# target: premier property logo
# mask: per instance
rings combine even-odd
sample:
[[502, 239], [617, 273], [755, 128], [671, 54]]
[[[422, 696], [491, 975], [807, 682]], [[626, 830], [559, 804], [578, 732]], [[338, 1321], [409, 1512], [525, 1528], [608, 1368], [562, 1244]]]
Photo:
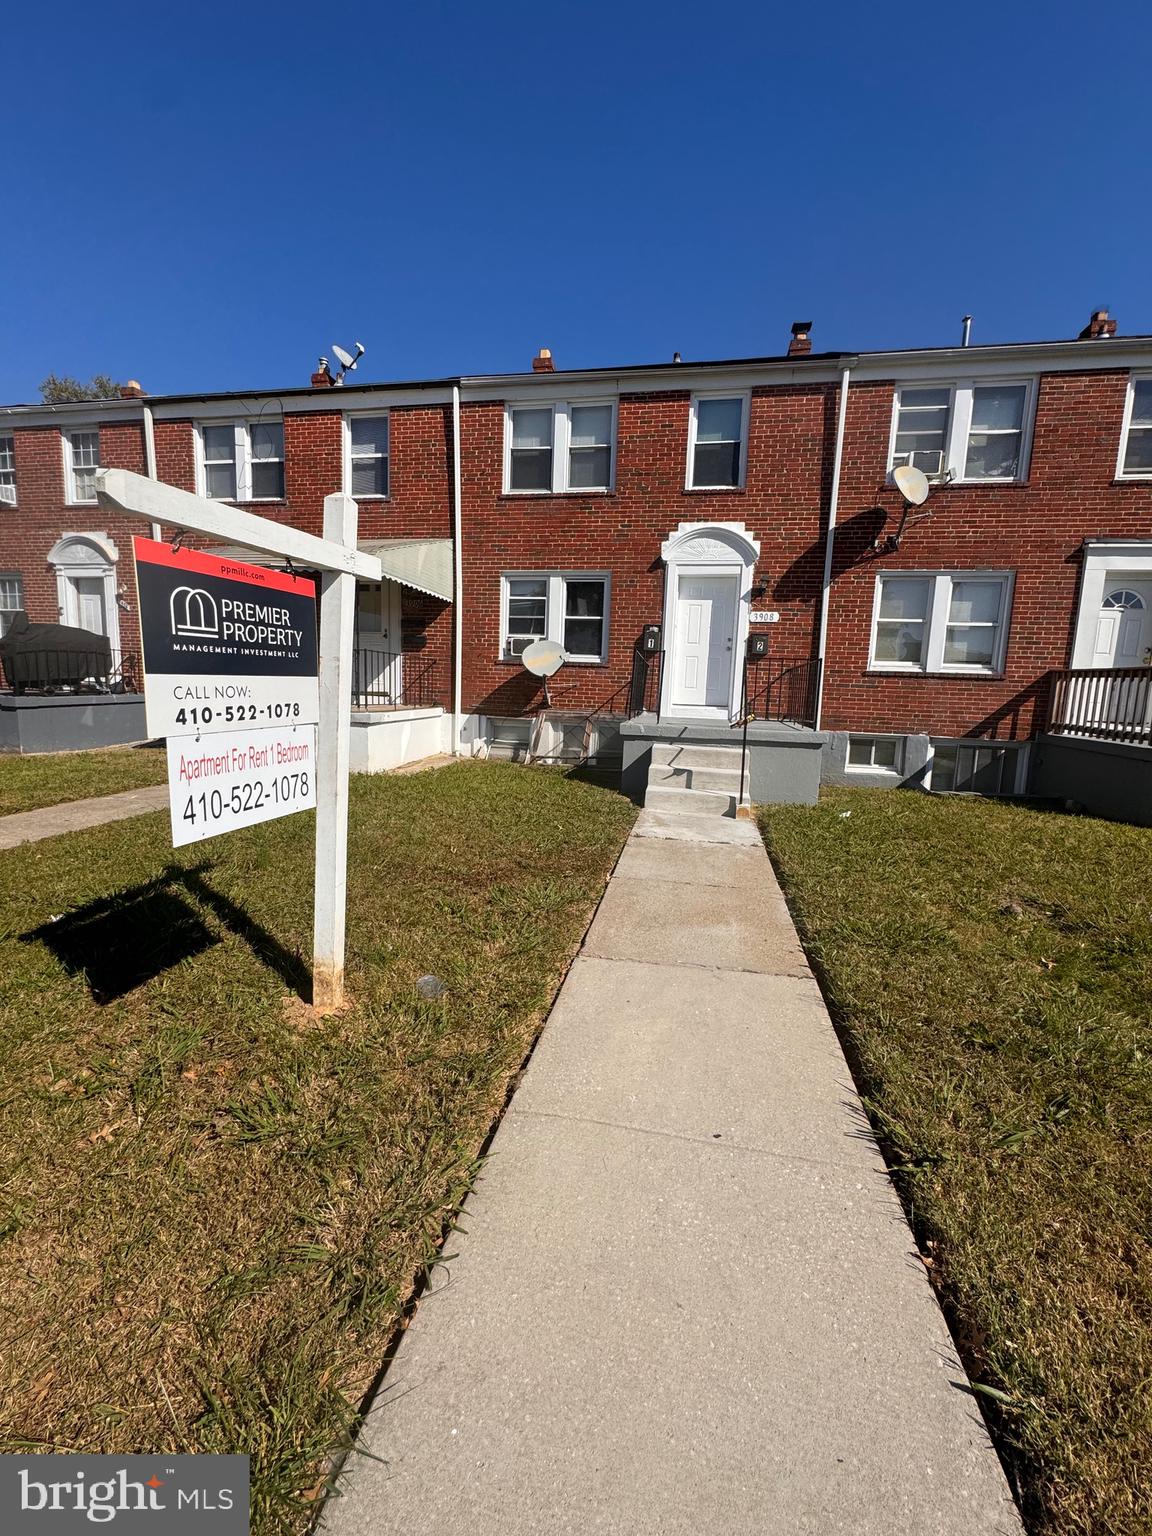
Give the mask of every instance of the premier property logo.
[[248, 1458], [243, 1456], [189, 1455], [170, 1456], [31, 1455], [0, 1457], [0, 1531], [55, 1536], [111, 1525], [133, 1536], [166, 1536], [170, 1530], [178, 1536], [248, 1536]]
[[170, 625], [173, 636], [218, 637], [220, 632], [217, 605], [211, 594], [200, 588], [181, 586], [172, 591], [170, 602]]

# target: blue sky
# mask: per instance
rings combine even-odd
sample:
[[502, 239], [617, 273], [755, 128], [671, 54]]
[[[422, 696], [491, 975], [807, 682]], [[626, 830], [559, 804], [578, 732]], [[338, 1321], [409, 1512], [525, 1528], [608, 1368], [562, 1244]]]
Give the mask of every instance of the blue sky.
[[539, 345], [551, 345], [559, 367], [778, 353], [794, 319], [812, 319], [817, 350], [950, 344], [971, 311], [974, 342], [1073, 336], [1096, 305], [1110, 305], [1123, 333], [1151, 332], [1148, 88], [1152, 18], [1140, 3], [826, 4], [477, 3], [224, 5], [64, 5], [12, 8], [5, 20], [5, 145], [0, 242], [0, 401], [30, 400], [47, 371], [139, 378], [151, 393], [305, 385], [318, 354], [359, 337], [368, 348], [358, 379], [399, 379], [524, 368]]

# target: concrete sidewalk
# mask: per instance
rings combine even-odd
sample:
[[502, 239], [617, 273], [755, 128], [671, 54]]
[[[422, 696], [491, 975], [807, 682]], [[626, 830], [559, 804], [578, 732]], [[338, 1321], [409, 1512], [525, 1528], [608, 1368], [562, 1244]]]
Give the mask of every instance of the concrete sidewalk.
[[109, 795], [62, 803], [52, 806], [0, 817], [0, 851], [24, 844], [133, 817], [167, 807], [168, 801], [168, 785], [159, 785], [134, 789]]
[[710, 1536], [747, 1532], [922, 1536], [1020, 1532], [1014, 1505], [854, 1091], [848, 1070], [763, 848], [714, 823], [722, 842], [664, 835], [647, 811], [633, 833], [509, 1110], [450, 1249], [398, 1350], [360, 1441], [324, 1521], [333, 1536], [382, 1536], [428, 1528], [446, 1536], [549, 1536], [553, 1533]]

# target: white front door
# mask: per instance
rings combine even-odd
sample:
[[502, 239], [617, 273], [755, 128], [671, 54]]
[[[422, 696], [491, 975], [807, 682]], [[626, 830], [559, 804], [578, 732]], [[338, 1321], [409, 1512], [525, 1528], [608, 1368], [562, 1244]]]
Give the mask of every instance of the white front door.
[[672, 652], [671, 709], [681, 715], [697, 711], [709, 715], [730, 713], [739, 579], [731, 575], [692, 575], [681, 573], [678, 584]]
[[1152, 658], [1152, 582], [1135, 580], [1120, 577], [1106, 579], [1104, 596], [1099, 614], [1092, 667], [1132, 667], [1147, 664]]
[[93, 633], [104, 635], [108, 634], [107, 614], [105, 596], [105, 579], [101, 577], [84, 577], [75, 576], [66, 578], [69, 590], [68, 595], [66, 622]]
[[402, 683], [400, 589], [396, 581], [386, 580], [381, 584], [357, 585], [357, 650], [354, 682], [359, 705], [395, 705], [401, 699]]

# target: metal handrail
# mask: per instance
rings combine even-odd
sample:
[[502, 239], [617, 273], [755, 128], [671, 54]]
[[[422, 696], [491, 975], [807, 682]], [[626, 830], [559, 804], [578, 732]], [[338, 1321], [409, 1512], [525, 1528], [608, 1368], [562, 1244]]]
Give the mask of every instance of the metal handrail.
[[[437, 661], [432, 659], [416, 664], [415, 653], [377, 650], [372, 648], [356, 647], [353, 652], [352, 681], [352, 703], [357, 708], [386, 707], [426, 707], [435, 704]], [[381, 684], [378, 679], [390, 673], [394, 676], [398, 669], [400, 678], [399, 686], [394, 688]]]
[[1051, 672], [1048, 731], [1054, 734], [1142, 744], [1152, 744], [1152, 666], [1116, 668], [1079, 668]]
[[139, 668], [136, 654], [96, 644], [91, 649], [51, 648], [26, 649], [22, 647], [0, 648], [0, 690], [18, 696], [30, 693], [52, 695], [59, 694], [126, 693], [139, 691]]

